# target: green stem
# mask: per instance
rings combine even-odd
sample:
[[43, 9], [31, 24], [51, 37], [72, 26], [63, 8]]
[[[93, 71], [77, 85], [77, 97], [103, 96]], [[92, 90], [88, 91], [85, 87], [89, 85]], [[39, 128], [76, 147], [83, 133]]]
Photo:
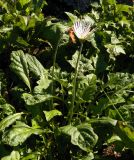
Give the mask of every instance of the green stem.
[[111, 104], [112, 104], [113, 108], [115, 109], [122, 121], [126, 121], [124, 119], [116, 107], [113, 103], [112, 101], [104, 90], [102, 87], [102, 89], [103, 91], [106, 96]]
[[[53, 58], [53, 62], [52, 73], [52, 81], [51, 90], [51, 94], [54, 95], [54, 72], [56, 63], [56, 59], [59, 45], [61, 40], [62, 35], [60, 35], [60, 37], [57, 43], [54, 54]], [[53, 103], [53, 99], [52, 97], [51, 104], [51, 109], [54, 109]]]
[[0, 82], [0, 96], [1, 96], [2, 84], [2, 82]]
[[72, 119], [74, 112], [73, 114], [74, 110], [74, 105], [76, 94], [76, 82], [78, 73], [79, 65], [80, 57], [82, 52], [83, 46], [83, 42], [81, 41], [80, 49], [77, 60], [76, 64], [74, 77], [73, 84], [72, 94], [71, 107], [69, 113], [69, 125], [71, 123]]

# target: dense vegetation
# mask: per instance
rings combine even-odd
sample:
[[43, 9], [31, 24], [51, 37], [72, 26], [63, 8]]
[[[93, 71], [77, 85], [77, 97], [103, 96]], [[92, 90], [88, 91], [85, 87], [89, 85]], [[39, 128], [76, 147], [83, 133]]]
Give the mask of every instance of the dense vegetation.
[[[98, 2], [90, 2], [90, 7], [83, 11], [64, 8], [63, 18], [59, 17], [57, 18], [48, 14], [48, 12], [51, 7], [51, 3], [47, 5], [47, 1], [43, 0], [0, 0], [0, 159], [3, 160], [101, 160], [112, 160], [116, 159], [125, 160], [134, 160], [134, 60], [134, 6], [118, 3], [114, 0], [101, 0]], [[86, 41], [82, 42], [76, 37], [74, 43], [70, 37], [68, 31], [79, 18], [92, 19], [94, 31]], [[76, 69], [78, 58], [80, 66]], [[63, 3], [68, 5], [67, 1]]]

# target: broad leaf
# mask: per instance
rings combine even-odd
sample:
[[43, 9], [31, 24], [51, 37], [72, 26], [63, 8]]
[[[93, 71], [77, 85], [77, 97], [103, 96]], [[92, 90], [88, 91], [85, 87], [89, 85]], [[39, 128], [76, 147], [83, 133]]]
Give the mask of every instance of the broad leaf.
[[65, 41], [68, 42], [68, 38], [67, 37], [69, 36], [66, 37], [64, 33], [68, 30], [68, 26], [65, 25], [65, 22], [64, 24], [60, 23], [53, 23], [50, 21], [48, 21], [47, 24], [47, 26], [42, 28], [42, 31], [40, 36], [43, 37], [45, 37], [45, 40], [49, 41], [52, 45], [53, 46], [55, 47], [57, 44], [59, 40], [60, 42], [59, 46], [62, 44], [60, 43], [65, 43]]
[[134, 151], [134, 130], [133, 126], [129, 125], [128, 124], [124, 122], [118, 121], [117, 125], [115, 129], [116, 132], [122, 140], [125, 145], [130, 148]]
[[43, 78], [43, 76], [47, 76], [47, 69], [46, 71], [42, 64], [38, 61], [36, 57], [28, 54], [26, 54], [26, 58], [28, 65], [29, 69], [34, 75], [34, 76], [38, 77], [38, 78], [42, 76]]
[[32, 0], [19, 0], [20, 3], [22, 7], [30, 2]]
[[22, 113], [18, 113], [11, 115], [10, 115], [3, 119], [0, 123], [0, 131], [1, 131], [8, 127], [16, 121], [16, 120], [21, 118], [21, 115], [24, 113], [20, 112]]
[[90, 160], [94, 159], [94, 155], [93, 152], [91, 152], [86, 156], [84, 156], [80, 159], [78, 160]]
[[97, 143], [98, 137], [94, 132], [93, 129], [90, 124], [88, 124], [84, 123], [84, 124], [79, 125], [75, 127], [75, 126], [68, 125], [60, 128], [61, 129], [59, 129], [61, 133], [66, 135], [70, 136], [71, 140], [71, 142], [72, 144], [77, 146], [83, 150], [89, 152], [95, 145]]
[[34, 89], [34, 93], [39, 94], [43, 94], [50, 85], [52, 81], [47, 78], [49, 77], [45, 76], [41, 76], [39, 81], [37, 81], [37, 85], [38, 84]]
[[8, 156], [3, 157], [1, 160], [20, 160], [20, 155], [18, 151], [12, 151], [10, 155]]
[[73, 24], [74, 23], [78, 20], [78, 17], [71, 13], [67, 12], [65, 12]]
[[30, 153], [22, 158], [20, 159], [23, 160], [37, 160], [38, 159], [40, 154], [39, 153], [38, 151], [37, 153], [35, 152], [31, 153]]
[[111, 5], [115, 5], [116, 4], [116, 0], [102, 0], [100, 1], [103, 6]]
[[14, 113], [15, 113], [15, 108], [11, 105], [7, 103], [6, 103], [2, 105], [0, 105], [0, 109], [2, 109], [2, 114], [10, 115]]
[[55, 98], [53, 96], [49, 95], [50, 94], [44, 95], [38, 94], [34, 95], [26, 93], [25, 92], [22, 96], [22, 97], [27, 105], [30, 106], [36, 105], [44, 102], [53, 99], [51, 98]]
[[19, 15], [15, 18], [17, 18], [17, 20], [15, 24], [13, 25], [16, 27], [22, 30], [22, 31], [26, 31], [27, 27], [27, 20], [28, 20], [26, 16], [23, 16]]
[[125, 51], [121, 45], [118, 45], [108, 44], [104, 46], [107, 48], [107, 52], [110, 53], [110, 58], [115, 60], [115, 57], [121, 54], [126, 54]]
[[25, 41], [27, 40], [25, 40], [21, 37], [17, 37], [17, 40], [16, 41], [18, 45], [24, 47], [28, 47], [30, 45]]
[[85, 76], [83, 76], [79, 78], [78, 83], [77, 91], [76, 95], [79, 100], [83, 102], [85, 101], [89, 101], [88, 102], [92, 100], [94, 98], [97, 87], [96, 89], [96, 76], [94, 74], [90, 74], [84, 77]]
[[44, 111], [45, 116], [47, 121], [49, 121], [56, 116], [61, 116], [62, 114], [60, 111], [56, 110], [53, 110], [49, 111]]
[[[89, 72], [91, 70], [95, 70], [92, 64], [93, 62], [92, 58], [90, 61], [87, 57], [86, 59], [82, 54], [81, 56], [80, 62], [79, 65], [80, 74], [82, 72], [84, 75], [84, 72]], [[76, 66], [77, 59], [79, 52], [78, 50], [73, 54], [72, 59], [73, 60], [68, 60], [68, 61], [74, 69]]]
[[117, 8], [116, 9], [118, 13], [121, 12], [131, 13], [133, 9], [132, 7], [128, 5], [118, 4], [116, 6]]
[[31, 91], [31, 89], [29, 77], [29, 72], [27, 63], [26, 56], [25, 56], [23, 51], [21, 50], [17, 50], [19, 51], [13, 51], [11, 55], [11, 63], [10, 68], [21, 78], [28, 87]]
[[88, 121], [92, 124], [103, 125], [109, 125], [116, 126], [117, 124], [117, 120], [111, 119], [113, 118], [105, 117], [101, 117], [103, 118], [95, 119], [91, 119]]
[[0, 33], [5, 33], [10, 31], [14, 29], [12, 27], [8, 28], [10, 27], [3, 27], [5, 28], [0, 28]]
[[21, 144], [29, 137], [33, 134], [39, 135], [44, 131], [40, 129], [37, 129], [30, 127], [27, 125], [21, 122], [19, 124], [19, 122], [10, 129], [5, 132], [4, 132], [2, 140], [4, 141], [2, 142], [9, 144], [11, 146], [17, 146]]

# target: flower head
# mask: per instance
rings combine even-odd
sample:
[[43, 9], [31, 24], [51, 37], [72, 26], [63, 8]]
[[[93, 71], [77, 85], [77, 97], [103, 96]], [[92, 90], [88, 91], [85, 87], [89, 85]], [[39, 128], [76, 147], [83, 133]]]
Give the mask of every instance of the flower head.
[[92, 26], [93, 24], [88, 21], [82, 20], [78, 21], [74, 24], [74, 26], [73, 27], [75, 35], [81, 40], [85, 40], [89, 35], [92, 30]]

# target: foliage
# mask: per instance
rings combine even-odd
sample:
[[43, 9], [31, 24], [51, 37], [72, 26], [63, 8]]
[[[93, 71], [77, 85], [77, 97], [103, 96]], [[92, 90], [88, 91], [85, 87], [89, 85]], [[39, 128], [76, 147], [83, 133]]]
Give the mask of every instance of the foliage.
[[[42, 8], [47, 4], [45, 0], [6, 0], [8, 1], [0, 0], [0, 101], [0, 158], [3, 160], [15, 159], [13, 160], [52, 160], [68, 159], [73, 160], [81, 160], [122, 159], [134, 159], [134, 77], [133, 60], [134, 47], [134, 7], [127, 5], [119, 4], [114, 0], [100, 0], [100, 3], [91, 3], [91, 11], [81, 14], [77, 12], [71, 13], [67, 12], [65, 13], [68, 17], [67, 21], [60, 20], [53, 17], [47, 17], [43, 15]], [[72, 24], [82, 17], [85, 19], [92, 20], [93, 24], [94, 32], [86, 41], [82, 42], [84, 48], [80, 47], [81, 43], [76, 36], [74, 44], [69, 36], [68, 31]], [[131, 154], [127, 155], [128, 151]]]

